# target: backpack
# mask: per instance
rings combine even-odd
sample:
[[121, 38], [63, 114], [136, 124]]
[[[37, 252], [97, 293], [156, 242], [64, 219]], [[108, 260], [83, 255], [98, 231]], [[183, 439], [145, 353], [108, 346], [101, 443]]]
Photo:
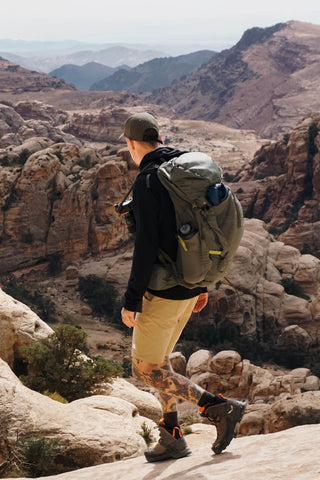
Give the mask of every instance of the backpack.
[[234, 255], [240, 243], [243, 232], [243, 215], [241, 206], [238, 200], [228, 187], [221, 183], [221, 169], [208, 155], [198, 152], [189, 152], [163, 163], [157, 168], [157, 175], [161, 183], [167, 190], [174, 206], [176, 219], [178, 247], [175, 263], [164, 251], [160, 250], [158, 256], [161, 263], [154, 266], [148, 288], [159, 290], [167, 289], [178, 284], [192, 289], [197, 286], [205, 287], [222, 279], [227, 273]]

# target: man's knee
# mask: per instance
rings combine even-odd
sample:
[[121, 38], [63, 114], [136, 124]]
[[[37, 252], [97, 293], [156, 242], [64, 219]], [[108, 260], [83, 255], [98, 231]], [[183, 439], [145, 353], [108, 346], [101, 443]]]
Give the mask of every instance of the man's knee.
[[160, 365], [147, 362], [143, 361], [144, 360], [134, 359], [133, 357], [132, 364], [132, 374], [135, 378], [143, 381], [147, 384], [152, 386], [154, 382], [154, 372], [161, 367], [160, 366]]

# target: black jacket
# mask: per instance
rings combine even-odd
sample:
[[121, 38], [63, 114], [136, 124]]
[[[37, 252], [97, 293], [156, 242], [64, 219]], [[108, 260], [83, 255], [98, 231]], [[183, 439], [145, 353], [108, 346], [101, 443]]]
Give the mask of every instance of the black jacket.
[[[136, 236], [131, 273], [125, 295], [125, 308], [130, 311], [141, 311], [142, 298], [148, 286], [154, 264], [160, 263], [157, 257], [159, 247], [175, 261], [177, 252], [176, 225], [174, 207], [167, 191], [158, 178], [156, 172], [158, 166], [165, 161], [187, 152], [167, 147], [161, 147], [145, 155], [139, 167], [141, 172], [136, 179], [133, 190], [133, 209], [136, 225]], [[179, 285], [166, 290], [156, 291], [148, 289], [151, 293], [163, 298], [181, 300], [194, 297], [207, 290], [202, 288], [189, 289]], [[149, 186], [147, 186], [147, 175]]]

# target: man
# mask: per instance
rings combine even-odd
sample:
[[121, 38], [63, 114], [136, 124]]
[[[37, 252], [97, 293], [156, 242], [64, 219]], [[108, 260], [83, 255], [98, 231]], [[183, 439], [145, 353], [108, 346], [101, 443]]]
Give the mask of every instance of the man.
[[217, 426], [217, 438], [212, 447], [213, 451], [218, 454], [228, 446], [233, 437], [236, 424], [241, 419], [246, 403], [227, 399], [220, 395], [214, 395], [206, 391], [183, 376], [174, 372], [168, 358], [180, 336], [183, 329], [193, 312], [200, 312], [207, 303], [208, 297], [207, 290], [196, 286], [190, 289], [177, 284], [162, 290], [155, 290], [149, 287], [153, 271], [160, 262], [158, 256], [160, 248], [175, 262], [177, 251], [177, 237], [174, 207], [167, 191], [156, 175], [159, 164], [187, 152], [163, 146], [157, 121], [150, 113], [135, 113], [127, 119], [123, 135], [126, 139], [129, 151], [133, 160], [140, 170], [134, 185], [132, 206], [136, 229], [135, 245], [131, 273], [125, 296], [125, 304], [121, 311], [123, 324], [134, 328], [132, 345], [133, 367], [133, 375], [148, 385], [157, 388], [163, 412], [163, 419], [159, 421], [160, 438], [156, 446], [145, 451], [146, 459], [150, 462], [187, 456], [191, 453], [178, 424], [177, 406], [176, 399], [182, 399], [197, 404], [202, 415], [208, 418]]

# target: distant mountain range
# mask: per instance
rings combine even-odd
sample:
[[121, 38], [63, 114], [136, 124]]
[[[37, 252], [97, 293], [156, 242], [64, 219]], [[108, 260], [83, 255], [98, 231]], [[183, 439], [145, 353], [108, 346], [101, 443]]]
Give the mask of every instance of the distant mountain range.
[[175, 57], [157, 58], [144, 63], [130, 69], [121, 69], [104, 79], [99, 81], [91, 86], [90, 90], [104, 90], [119, 91], [124, 90], [133, 93], [140, 93], [149, 92], [155, 89], [171, 85], [174, 80], [180, 79], [184, 76], [193, 72], [214, 56], [217, 53], [209, 50], [205, 50]]
[[286, 132], [295, 126], [302, 116], [314, 111], [320, 111], [320, 26], [301, 22], [292, 21], [267, 28], [254, 28], [247, 30], [235, 46], [216, 55], [194, 73], [168, 87], [154, 91], [146, 97], [146, 101], [162, 105], [168, 105], [185, 118], [215, 121], [234, 128], [252, 129], [264, 137], [272, 137], [281, 132]]
[[67, 82], [73, 84], [77, 88], [81, 90], [89, 90], [94, 83], [99, 81], [113, 74], [116, 70], [116, 69], [101, 64], [96, 62], [90, 62], [82, 66], [75, 65], [69, 64], [64, 65], [50, 72], [49, 75], [62, 79], [63, 79]]
[[100, 50], [81, 50], [73, 53], [62, 55], [54, 55], [50, 54], [39, 56], [21, 56], [16, 53], [0, 50], [0, 55], [10, 61], [16, 63], [25, 68], [45, 73], [48, 73], [66, 64], [69, 64], [81, 66], [91, 62], [96, 62], [114, 68], [125, 65], [132, 67], [158, 57], [168, 56], [163, 52], [155, 50], [142, 50], [120, 46], [114, 46]]

